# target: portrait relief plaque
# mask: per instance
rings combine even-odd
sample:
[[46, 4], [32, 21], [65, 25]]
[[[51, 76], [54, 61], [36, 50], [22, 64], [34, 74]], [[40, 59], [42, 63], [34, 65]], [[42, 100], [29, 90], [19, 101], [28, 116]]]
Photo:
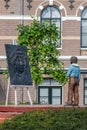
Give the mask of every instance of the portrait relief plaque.
[[27, 51], [26, 47], [19, 45], [17, 45], [5, 44], [6, 53], [8, 66], [9, 76], [10, 74], [10, 81], [11, 85], [32, 85], [32, 79], [30, 71], [30, 67], [29, 62], [27, 55]]

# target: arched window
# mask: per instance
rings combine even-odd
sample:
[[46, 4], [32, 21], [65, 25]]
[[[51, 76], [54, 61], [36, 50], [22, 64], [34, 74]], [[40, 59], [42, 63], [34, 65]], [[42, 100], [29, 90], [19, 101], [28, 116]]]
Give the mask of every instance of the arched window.
[[87, 48], [87, 7], [82, 11], [81, 18], [81, 48]]
[[[58, 26], [60, 28], [60, 32], [61, 32], [61, 15], [59, 9], [56, 6], [48, 6], [44, 8], [41, 13], [41, 22], [49, 21], [50, 25], [51, 23], [55, 23], [57, 27]], [[61, 47], [61, 40], [59, 41], [60, 44], [59, 47]], [[62, 39], [60, 38], [60, 39]], [[61, 35], [61, 34], [60, 35]], [[61, 36], [60, 36], [61, 37]]]

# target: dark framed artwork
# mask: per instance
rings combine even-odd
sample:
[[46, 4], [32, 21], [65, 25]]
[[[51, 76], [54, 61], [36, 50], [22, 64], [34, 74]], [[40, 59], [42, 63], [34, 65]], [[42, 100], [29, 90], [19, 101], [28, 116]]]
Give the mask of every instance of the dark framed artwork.
[[8, 69], [10, 77], [10, 81], [11, 85], [32, 85], [32, 79], [31, 75], [29, 62], [27, 54], [27, 50], [26, 47], [19, 45], [17, 45], [5, 44], [6, 53], [8, 66]]

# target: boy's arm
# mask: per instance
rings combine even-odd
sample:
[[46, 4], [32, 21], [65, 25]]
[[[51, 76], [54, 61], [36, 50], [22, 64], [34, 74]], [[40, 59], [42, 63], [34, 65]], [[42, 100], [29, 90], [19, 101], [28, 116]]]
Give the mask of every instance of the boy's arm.
[[79, 73], [78, 78], [79, 76], [79, 80], [80, 82], [80, 77], [81, 75], [80, 70], [79, 68]]
[[69, 77], [71, 73], [71, 66], [70, 66], [67, 72], [66, 76]]

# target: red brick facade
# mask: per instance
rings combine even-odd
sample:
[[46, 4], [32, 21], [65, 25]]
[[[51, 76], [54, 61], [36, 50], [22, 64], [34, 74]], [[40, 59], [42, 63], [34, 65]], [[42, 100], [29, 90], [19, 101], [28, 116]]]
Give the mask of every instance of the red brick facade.
[[[75, 1], [71, 4], [75, 7], [71, 9], [69, 6], [70, 6], [70, 2], [67, 0], [34, 0], [30, 3], [32, 7], [30, 10], [27, 7], [28, 4], [26, 0], [24, 0], [24, 16], [22, 16], [22, 0], [10, 0], [10, 2], [8, 2], [9, 6], [8, 10], [7, 8], [6, 10], [5, 5], [6, 4], [4, 0], [1, 0], [0, 9], [0, 68], [2, 69], [7, 67], [5, 59], [1, 59], [1, 57], [6, 55], [5, 52], [5, 44], [10, 43], [12, 44], [14, 39], [17, 39], [17, 33], [18, 35], [17, 29], [17, 25], [23, 22], [22, 21], [24, 18], [24, 24], [28, 24], [32, 22], [31, 16], [38, 17], [40, 17], [41, 12], [46, 6], [51, 5], [53, 6], [56, 5], [60, 11], [61, 15], [61, 25], [62, 35], [61, 40], [62, 38], [60, 52], [61, 53], [61, 57], [60, 57], [64, 62], [64, 67], [67, 69], [70, 63], [69, 61], [71, 56], [73, 55], [78, 56], [79, 61], [78, 61], [82, 72], [81, 75], [81, 79], [79, 89], [80, 101], [80, 105], [84, 105], [84, 92], [84, 78], [87, 78], [87, 73], [86, 75], [87, 67], [87, 56], [86, 58], [87, 52], [87, 48], [82, 49], [80, 44], [81, 40], [81, 23], [80, 25], [81, 19], [81, 13], [83, 9], [87, 6], [87, 1], [85, 0], [73, 0]], [[67, 99], [67, 83], [62, 89], [62, 104], [64, 104]], [[13, 90], [11, 90], [9, 97], [10, 97], [8, 101], [13, 102], [14, 98], [13, 94]], [[32, 99], [33, 100], [35, 101], [35, 91], [34, 87], [33, 90], [30, 90]], [[6, 93], [7, 81], [4, 79], [3, 83], [5, 88], [5, 95]], [[1, 74], [0, 78], [2, 79], [3, 76]], [[20, 96], [21, 98], [21, 95]]]

